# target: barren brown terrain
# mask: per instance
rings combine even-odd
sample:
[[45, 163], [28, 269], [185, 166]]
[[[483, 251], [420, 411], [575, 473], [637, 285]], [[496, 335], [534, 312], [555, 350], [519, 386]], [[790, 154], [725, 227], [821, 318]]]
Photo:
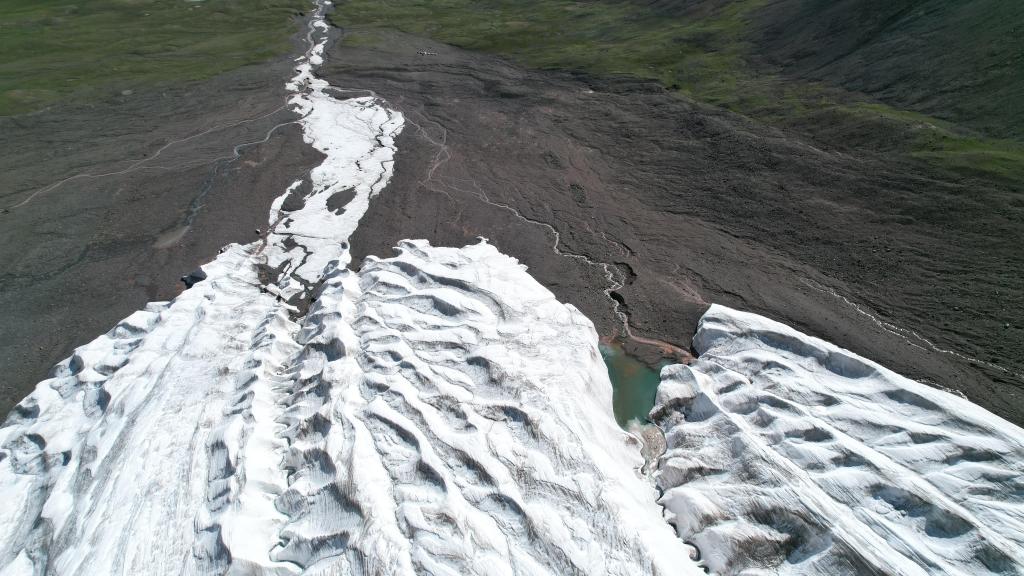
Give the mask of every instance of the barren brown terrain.
[[623, 332], [606, 289], [628, 316], [633, 351], [652, 362], [667, 349], [640, 341], [662, 342], [686, 350], [699, 317], [711, 302], [761, 313], [848, 348], [908, 376], [955, 391], [1015, 422], [1023, 422], [1020, 347], [1024, 338], [1021, 223], [1024, 209], [1017, 189], [967, 179], [935, 176], [923, 166], [878, 155], [837, 150], [671, 94], [651, 82], [524, 69], [497, 57], [461, 50], [414, 36], [374, 31], [377, 41], [341, 44], [332, 51], [323, 72], [332, 84], [370, 90], [407, 115], [393, 182], [375, 201], [352, 241], [356, 255], [387, 254], [398, 238], [426, 238], [436, 244], [463, 245], [482, 235], [529, 267], [532, 274], [595, 321], [603, 338], [614, 338]]

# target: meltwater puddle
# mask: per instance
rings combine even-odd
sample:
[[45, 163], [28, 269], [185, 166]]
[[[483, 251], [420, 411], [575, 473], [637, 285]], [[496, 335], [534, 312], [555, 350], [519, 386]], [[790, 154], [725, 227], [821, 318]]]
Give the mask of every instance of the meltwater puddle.
[[660, 368], [670, 363], [665, 362], [656, 369], [652, 368], [626, 352], [618, 341], [602, 341], [599, 348], [607, 367], [613, 390], [613, 410], [617, 423], [624, 428], [628, 427], [629, 423], [635, 420], [642, 424], [649, 422], [648, 414], [654, 406], [657, 390], [660, 380]]

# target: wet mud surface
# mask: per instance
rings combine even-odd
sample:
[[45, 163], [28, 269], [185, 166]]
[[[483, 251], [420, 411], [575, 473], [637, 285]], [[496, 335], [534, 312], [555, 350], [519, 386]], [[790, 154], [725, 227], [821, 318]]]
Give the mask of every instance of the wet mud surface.
[[1013, 422], [1023, 423], [1024, 275], [1024, 207], [1019, 190], [929, 174], [922, 166], [897, 163], [889, 158], [829, 149], [794, 134], [778, 132], [738, 116], [671, 96], [655, 85], [628, 79], [600, 79], [567, 73], [526, 70], [495, 57], [465, 51], [395, 32], [370, 45], [337, 45], [321, 72], [335, 85], [372, 90], [407, 115], [407, 125], [399, 139], [395, 178], [372, 205], [352, 240], [356, 261], [368, 254], [387, 255], [398, 238], [426, 238], [439, 245], [462, 245], [482, 236], [521, 261], [545, 286], [592, 318], [603, 338], [621, 337], [622, 327], [611, 300], [627, 315], [635, 340], [625, 342], [629, 351], [656, 365], [665, 347], [640, 343], [641, 338], [688, 349], [698, 319], [712, 302], [760, 313], [852, 350], [908, 376], [956, 391]]
[[0, 413], [5, 413], [47, 375], [50, 367], [148, 302], [171, 299], [185, 287], [178, 279], [215, 257], [222, 245], [256, 240], [256, 229], [266, 229], [271, 201], [319, 161], [319, 153], [304, 144], [293, 114], [284, 109], [284, 80], [290, 76], [290, 59], [246, 68], [203, 82], [157, 92], [125, 94], [115, 100], [89, 105], [64, 105], [29, 115], [0, 119], [0, 211], [0, 281]]

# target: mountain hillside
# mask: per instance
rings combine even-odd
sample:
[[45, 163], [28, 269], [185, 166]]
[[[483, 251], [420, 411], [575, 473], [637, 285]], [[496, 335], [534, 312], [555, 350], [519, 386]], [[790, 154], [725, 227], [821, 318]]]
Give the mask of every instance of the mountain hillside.
[[533, 67], [580, 71], [601, 76], [630, 76], [654, 80], [679, 95], [724, 108], [813, 140], [821, 147], [889, 154], [926, 163], [941, 177], [977, 177], [1017, 187], [1024, 181], [1024, 145], [1019, 141], [1024, 127], [1021, 29], [1024, 9], [1019, 3], [999, 1], [763, 0], [527, 0], [445, 1], [412, 0], [346, 0], [332, 17], [337, 25], [351, 29], [394, 28], [464, 48], [501, 54]]
[[959, 123], [993, 137], [1018, 139], [1024, 138], [1024, 3], [1002, 0], [774, 0], [755, 12], [751, 38], [757, 48], [751, 56], [777, 68], [785, 75], [803, 80], [820, 81], [874, 97], [888, 104]]

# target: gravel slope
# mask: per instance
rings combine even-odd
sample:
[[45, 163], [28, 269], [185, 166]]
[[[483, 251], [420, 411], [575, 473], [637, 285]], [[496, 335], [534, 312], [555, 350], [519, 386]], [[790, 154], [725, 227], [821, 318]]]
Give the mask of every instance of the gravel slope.
[[[1021, 206], [1013, 190], [936, 178], [917, 165], [897, 163], [890, 158], [828, 150], [739, 117], [673, 97], [652, 84], [526, 70], [495, 57], [459, 50], [417, 37], [374, 31], [376, 42], [334, 48], [323, 70], [332, 83], [372, 89], [405, 114], [411, 126], [401, 137], [395, 177], [387, 194], [369, 208], [368, 223], [353, 236], [354, 255], [384, 253], [399, 239], [424, 237], [439, 245], [462, 245], [481, 234], [529, 266], [532, 274], [564, 300], [579, 306], [608, 338], [620, 331], [620, 321], [602, 290], [622, 284], [614, 293], [637, 335], [688, 349], [698, 320], [711, 301], [761, 313], [852, 350], [915, 379], [964, 392], [972, 400], [1015, 422], [1024, 421], [1021, 398], [1024, 336], [1024, 259], [1016, 247], [1024, 243]], [[653, 357], [667, 347], [647, 346], [639, 352]], [[608, 281], [603, 264], [614, 267], [615, 282]]]
[[[147, 302], [171, 298], [184, 288], [177, 279], [213, 257], [227, 243], [256, 239], [256, 229], [265, 229], [270, 203], [289, 184], [318, 162], [321, 154], [304, 144], [293, 114], [286, 110], [284, 84], [291, 70], [291, 60], [250, 67], [206, 81], [163, 92], [138, 92], [101, 104], [55, 107], [24, 117], [0, 118], [0, 210], [0, 253], [0, 365], [5, 371], [0, 383], [0, 413], [5, 413], [47, 374], [51, 366]], [[54, 188], [54, 184], [81, 174], [109, 174], [101, 177], [76, 177]]]

